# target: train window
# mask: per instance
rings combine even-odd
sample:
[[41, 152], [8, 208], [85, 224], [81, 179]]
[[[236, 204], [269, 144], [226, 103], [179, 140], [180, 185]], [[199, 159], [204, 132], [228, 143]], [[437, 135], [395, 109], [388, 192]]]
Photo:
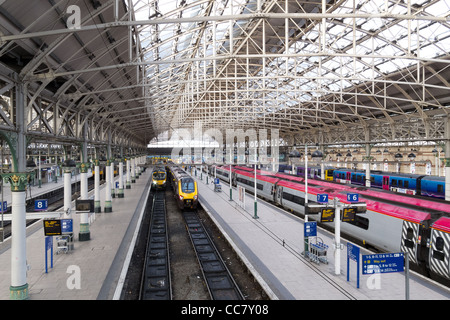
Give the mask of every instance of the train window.
[[405, 180], [404, 183], [404, 188], [408, 188], [409, 186], [409, 181]]
[[442, 193], [444, 192], [444, 185], [440, 184], [438, 184], [437, 187], [437, 192]]
[[398, 187], [403, 188], [403, 180], [399, 180], [398, 183]]
[[406, 234], [406, 239], [404, 241], [404, 245], [409, 248], [414, 248], [414, 243], [413, 239], [414, 235], [414, 230], [412, 228], [408, 228]]
[[191, 179], [183, 179], [181, 185], [182, 191], [186, 193], [190, 193], [195, 191], [195, 185], [193, 180]]
[[443, 238], [441, 237], [436, 237], [436, 241], [435, 245], [437, 250], [442, 251], [444, 250], [444, 245], [445, 243]]
[[391, 183], [393, 187], [397, 187], [397, 180], [396, 179], [392, 179], [392, 183]]
[[258, 183], [257, 185], [257, 189], [262, 190], [263, 190], [263, 184]]
[[365, 230], [368, 230], [369, 226], [369, 219], [365, 218], [361, 216], [356, 215], [355, 218], [355, 220], [350, 222], [345, 222], [351, 224], [359, 228], [361, 228]]

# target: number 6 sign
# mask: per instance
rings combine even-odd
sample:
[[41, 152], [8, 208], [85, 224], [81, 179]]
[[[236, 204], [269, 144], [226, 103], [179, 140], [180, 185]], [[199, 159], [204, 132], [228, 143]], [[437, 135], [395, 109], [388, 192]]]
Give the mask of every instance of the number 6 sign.
[[359, 194], [353, 193], [348, 193], [347, 196], [347, 201], [352, 202], [358, 202], [359, 200]]

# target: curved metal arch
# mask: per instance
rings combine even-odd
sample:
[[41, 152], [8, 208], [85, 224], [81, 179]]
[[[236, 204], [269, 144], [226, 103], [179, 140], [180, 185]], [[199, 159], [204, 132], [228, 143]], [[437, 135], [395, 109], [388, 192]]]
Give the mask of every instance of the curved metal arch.
[[[72, 32], [67, 34], [64, 34], [60, 36], [54, 41], [50, 44], [36, 56], [22, 69], [20, 73], [20, 77], [25, 79], [30, 76], [30, 75], [51, 52], [64, 41], [72, 36]], [[114, 0], [108, 0], [107, 2], [93, 11], [90, 15], [85, 17], [79, 24], [83, 25], [92, 20], [99, 15], [109, 8], [114, 4]]]

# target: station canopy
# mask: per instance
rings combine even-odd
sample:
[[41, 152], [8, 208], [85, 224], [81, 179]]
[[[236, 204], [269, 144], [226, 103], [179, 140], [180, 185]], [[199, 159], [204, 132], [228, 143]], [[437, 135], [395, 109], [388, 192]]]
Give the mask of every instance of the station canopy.
[[[182, 128], [191, 129], [200, 121], [204, 128], [280, 129], [280, 135], [321, 130], [346, 130], [353, 126], [390, 125], [447, 116], [449, 111], [450, 47], [450, 0], [309, 0], [219, 0], [120, 0], [46, 1], [6, 0], [0, 5], [1, 33], [0, 62], [13, 67], [34, 90], [94, 119], [113, 124], [133, 133], [134, 138], [148, 141], [162, 133]], [[80, 8], [81, 25], [76, 25], [76, 10], [70, 5]]]

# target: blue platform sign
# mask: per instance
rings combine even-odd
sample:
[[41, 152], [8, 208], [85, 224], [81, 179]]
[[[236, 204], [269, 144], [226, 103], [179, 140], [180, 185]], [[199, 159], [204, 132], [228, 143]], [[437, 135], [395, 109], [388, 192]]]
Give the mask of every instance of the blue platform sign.
[[320, 203], [328, 203], [328, 194], [317, 194], [317, 202]]
[[7, 201], [5, 201], [4, 200], [3, 205], [1, 208], [3, 213], [7, 211]]
[[48, 208], [48, 200], [46, 199], [41, 199], [39, 200], [35, 200], [35, 211], [40, 211], [49, 209]]
[[313, 237], [317, 236], [317, 222], [305, 222], [304, 225], [304, 237]]
[[384, 253], [368, 255], [362, 255], [362, 273], [365, 274], [383, 273], [402, 272], [404, 271], [404, 253], [400, 252], [401, 253]]
[[350, 281], [350, 260], [356, 261], [357, 265], [357, 269], [356, 267], [357, 275], [357, 287], [359, 290], [359, 280], [360, 276], [359, 274], [360, 266], [359, 268], [360, 262], [360, 248], [352, 243], [348, 242], [347, 247], [347, 281]]
[[73, 233], [73, 219], [61, 219], [61, 229], [62, 233]]
[[359, 194], [355, 193], [348, 193], [347, 196], [347, 201], [352, 202], [358, 202], [359, 200]]

